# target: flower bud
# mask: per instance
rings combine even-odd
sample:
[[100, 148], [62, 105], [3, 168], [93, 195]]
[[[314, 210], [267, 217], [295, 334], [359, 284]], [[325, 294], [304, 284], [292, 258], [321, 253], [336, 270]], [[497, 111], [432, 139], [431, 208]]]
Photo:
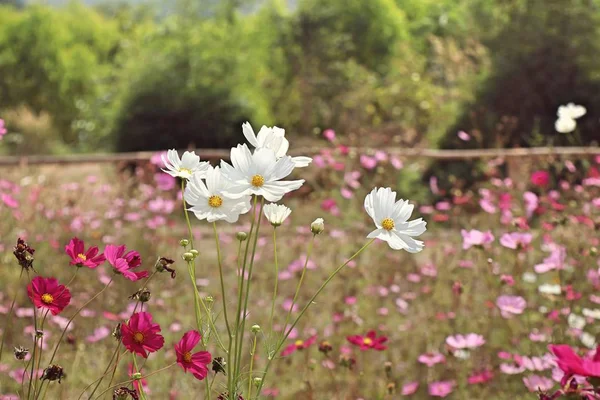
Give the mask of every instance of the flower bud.
[[185, 261], [189, 262], [194, 260], [194, 255], [190, 252], [187, 252], [183, 253], [182, 257]]
[[260, 332], [261, 331], [261, 327], [258, 325], [256, 324], [251, 327], [252, 334], [253, 333], [255, 334]]
[[194, 257], [195, 259], [199, 254], [199, 253], [196, 249], [192, 249], [188, 251], [190, 252], [188, 253], [191, 253]]
[[314, 220], [311, 225], [311, 232], [315, 235], [317, 235], [323, 232], [324, 230], [324, 222], [323, 218], [318, 218]]
[[248, 236], [247, 233], [243, 232], [237, 232], [236, 235], [236, 239], [241, 242], [245, 241], [246, 240]]
[[209, 295], [204, 298], [204, 300], [205, 302], [211, 304], [214, 302], [214, 297], [210, 295]]
[[187, 247], [189, 244], [189, 240], [187, 239], [181, 239], [179, 243], [181, 247]]
[[27, 355], [29, 352], [29, 350], [23, 347], [19, 346], [20, 347], [14, 347], [14, 354], [16, 359], [19, 360], [24, 360]]
[[595, 256], [598, 254], [598, 249], [595, 247], [591, 247], [590, 250], [590, 255]]
[[259, 387], [261, 384], [263, 380], [259, 377], [255, 377], [254, 379], [253, 377], [253, 382], [256, 387]]
[[139, 372], [134, 372], [131, 376], [132, 379], [135, 380], [140, 380], [142, 378], [142, 374]]

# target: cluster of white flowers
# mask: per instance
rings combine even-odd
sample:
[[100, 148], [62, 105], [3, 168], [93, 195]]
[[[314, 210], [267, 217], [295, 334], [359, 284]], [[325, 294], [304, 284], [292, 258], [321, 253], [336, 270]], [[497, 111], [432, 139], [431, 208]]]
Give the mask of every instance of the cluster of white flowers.
[[557, 114], [558, 118], [555, 123], [555, 128], [557, 132], [562, 133], [568, 133], [572, 132], [576, 129], [577, 125], [576, 120], [577, 119], [585, 115], [587, 111], [585, 107], [580, 105], [576, 105], [573, 103], [568, 103], [567, 105], [561, 106], [558, 109]]
[[[313, 159], [306, 157], [292, 157], [287, 154], [289, 143], [285, 136], [285, 132], [282, 128], [262, 126], [257, 136], [249, 123], [243, 123], [242, 130], [244, 135], [254, 149], [253, 153], [246, 144], [240, 144], [231, 149], [230, 158], [231, 164], [221, 160], [220, 167], [212, 167], [193, 152], [185, 152], [180, 160], [176, 150], [169, 150], [166, 159], [163, 155], [166, 173], [188, 181], [183, 196], [193, 213], [198, 219], [213, 222], [221, 220], [231, 223], [236, 222], [240, 215], [250, 212], [252, 196], [261, 196], [266, 200], [273, 203], [280, 201], [284, 195], [301, 187], [305, 180], [285, 180], [294, 169], [308, 166]], [[396, 201], [396, 193], [389, 188], [376, 188], [366, 196], [364, 204], [366, 211], [373, 220], [377, 228], [369, 234], [367, 238], [376, 238], [387, 242], [391, 248], [416, 253], [423, 249], [424, 243], [413, 238], [425, 232], [427, 223], [420, 218], [409, 222], [414, 206], [403, 200]], [[263, 212], [268, 221], [275, 227], [280, 226], [292, 212], [287, 206], [275, 204], [268, 204], [263, 207]], [[322, 232], [324, 228], [323, 220], [319, 218], [310, 226], [314, 234]]]

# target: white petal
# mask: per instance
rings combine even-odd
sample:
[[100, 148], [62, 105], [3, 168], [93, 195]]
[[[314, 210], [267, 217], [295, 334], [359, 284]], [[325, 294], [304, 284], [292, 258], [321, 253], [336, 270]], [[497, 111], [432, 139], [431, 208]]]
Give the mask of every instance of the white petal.
[[242, 130], [245, 137], [250, 144], [256, 148], [257, 146], [258, 148], [258, 143], [257, 138], [254, 132], [252, 127], [249, 122], [246, 122], [242, 124]]
[[295, 167], [300, 168], [306, 167], [312, 162], [312, 158], [303, 156], [295, 156], [297, 157], [292, 157], [292, 162], [294, 163]]

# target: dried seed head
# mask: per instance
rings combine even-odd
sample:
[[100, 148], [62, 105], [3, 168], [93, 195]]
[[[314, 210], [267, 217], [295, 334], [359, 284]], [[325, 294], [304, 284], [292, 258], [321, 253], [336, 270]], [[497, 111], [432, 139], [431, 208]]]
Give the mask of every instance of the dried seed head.
[[28, 353], [29, 353], [29, 349], [25, 348], [21, 346], [17, 346], [19, 347], [14, 347], [14, 354], [16, 359], [19, 360], [24, 360]]
[[48, 366], [44, 371], [40, 379], [43, 380], [54, 381], [58, 381], [60, 384], [62, 379], [66, 378], [66, 375], [62, 367], [59, 366], [55, 364]]

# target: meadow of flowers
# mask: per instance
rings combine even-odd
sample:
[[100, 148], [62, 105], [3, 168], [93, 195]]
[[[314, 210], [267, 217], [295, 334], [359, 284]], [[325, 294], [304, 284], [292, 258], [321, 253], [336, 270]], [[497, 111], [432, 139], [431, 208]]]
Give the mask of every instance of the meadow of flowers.
[[[289, 142], [280, 128], [261, 128], [257, 135], [249, 124], [244, 124], [239, 146], [232, 149], [230, 159], [211, 166], [191, 152], [170, 151], [156, 154], [148, 163], [129, 169], [92, 165], [77, 167], [26, 167], [3, 170], [0, 180], [0, 322], [2, 345], [0, 353], [0, 399], [244, 399], [269, 398], [292, 399], [537, 399], [574, 398], [600, 399], [600, 354], [596, 355], [600, 298], [596, 291], [600, 286], [600, 154], [577, 160], [552, 157], [521, 162], [518, 178], [508, 175], [505, 159], [488, 160], [484, 167], [487, 179], [470, 188], [441, 189], [435, 177], [415, 188], [396, 190], [403, 172], [424, 170], [423, 160], [404, 160], [381, 150], [359, 155], [330, 130], [323, 132], [327, 145], [312, 158], [287, 156]], [[434, 200], [415, 204], [413, 190]]]

